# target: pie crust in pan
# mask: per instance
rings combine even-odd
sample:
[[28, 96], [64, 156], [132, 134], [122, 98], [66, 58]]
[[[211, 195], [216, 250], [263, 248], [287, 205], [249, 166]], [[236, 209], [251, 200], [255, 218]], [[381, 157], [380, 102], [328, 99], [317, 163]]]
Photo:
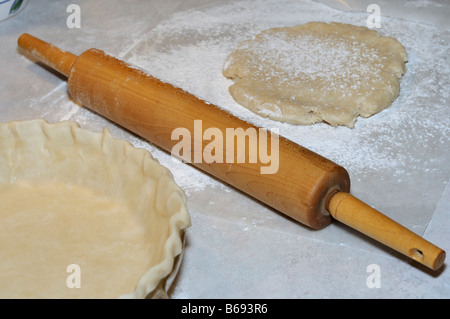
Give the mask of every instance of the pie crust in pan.
[[82, 129], [74, 122], [60, 122], [51, 124], [43, 120], [11, 122], [0, 124], [0, 246], [0, 298], [165, 298], [178, 270], [183, 251], [185, 230], [191, 225], [184, 192], [175, 182], [170, 171], [156, 161], [148, 151], [136, 148], [126, 141], [113, 138], [106, 128], [101, 134]]

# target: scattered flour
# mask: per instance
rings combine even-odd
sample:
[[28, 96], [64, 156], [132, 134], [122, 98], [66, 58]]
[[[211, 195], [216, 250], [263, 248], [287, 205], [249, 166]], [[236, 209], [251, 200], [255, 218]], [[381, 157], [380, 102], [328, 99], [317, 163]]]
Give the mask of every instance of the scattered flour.
[[413, 1], [409, 1], [404, 5], [407, 7], [412, 7], [421, 8], [432, 7], [441, 8], [445, 7], [444, 4], [435, 2], [434, 1], [424, 0], [411, 0]]
[[330, 43], [336, 42], [336, 38], [320, 39], [309, 34], [296, 37], [280, 31], [275, 34], [262, 33], [260, 42], [252, 42], [251, 48], [249, 42], [243, 43], [239, 50], [249, 50], [252, 55], [259, 57], [248, 62], [255, 70], [257, 65], [265, 64], [277, 67], [270, 70], [269, 79], [276, 77], [283, 79], [302, 78], [314, 80], [321, 79], [327, 82], [323, 89], [331, 91], [337, 90], [341, 87], [346, 87], [358, 90], [364, 84], [364, 76], [372, 73], [379, 77], [382, 68], [376, 62], [381, 60], [376, 49], [368, 47], [364, 42], [355, 45], [347, 44], [342, 41], [331, 45]]
[[[433, 26], [402, 20], [383, 17], [382, 27], [379, 31], [382, 35], [394, 37], [404, 45], [409, 56], [408, 68], [402, 82], [400, 95], [391, 107], [368, 119], [360, 119], [353, 130], [343, 127], [330, 127], [324, 123], [311, 126], [300, 126], [278, 123], [258, 117], [235, 102], [227, 92], [231, 81], [223, 77], [222, 68], [228, 55], [238, 43], [268, 28], [298, 25], [311, 21], [336, 22], [365, 25], [367, 17], [366, 13], [342, 12], [314, 2], [306, 1], [299, 2], [258, 0], [254, 1], [236, 1], [221, 5], [209, 6], [173, 14], [149, 32], [124, 58], [159, 78], [226, 109], [235, 115], [260, 126], [280, 129], [280, 134], [335, 161], [348, 169], [351, 174], [363, 174], [384, 171], [386, 175], [399, 176], [418, 169], [449, 175], [448, 169], [439, 171], [444, 166], [442, 162], [448, 160], [450, 152], [443, 150], [449, 146], [450, 127], [449, 122], [450, 59], [447, 53], [450, 41], [450, 32]], [[434, 155], [435, 161], [427, 160]]]
[[[222, 69], [227, 57], [237, 44], [266, 29], [277, 27], [292, 26], [314, 21], [346, 23], [365, 26], [367, 13], [343, 12], [312, 1], [300, 1], [244, 0], [211, 5], [172, 14], [148, 32], [130, 48], [126, 48], [119, 56], [156, 77], [168, 82], [223, 108], [235, 115], [258, 126], [278, 129], [281, 135], [334, 161], [346, 168], [350, 173], [352, 180], [368, 180], [374, 176], [400, 181], [404, 181], [404, 185], [413, 185], [413, 181], [426, 173], [428, 185], [446, 183], [450, 175], [448, 162], [450, 157], [450, 110], [449, 106], [450, 84], [450, 58], [449, 54], [450, 31], [433, 26], [405, 20], [383, 17], [380, 35], [395, 37], [404, 45], [408, 54], [407, 71], [402, 80], [400, 95], [391, 107], [367, 119], [360, 119], [355, 128], [334, 127], [324, 124], [301, 126], [272, 121], [258, 116], [235, 102], [227, 90], [233, 82], [222, 75]], [[146, 148], [164, 165], [171, 170], [177, 182], [187, 193], [200, 191], [209, 187], [220, 187], [223, 192], [231, 191], [228, 187], [193, 167], [172, 161], [170, 155], [133, 135], [124, 136], [138, 147]], [[89, 111], [73, 109], [73, 115], [70, 119], [78, 122], [84, 127], [98, 127], [99, 121], [106, 121]], [[118, 134], [128, 134], [118, 130]]]

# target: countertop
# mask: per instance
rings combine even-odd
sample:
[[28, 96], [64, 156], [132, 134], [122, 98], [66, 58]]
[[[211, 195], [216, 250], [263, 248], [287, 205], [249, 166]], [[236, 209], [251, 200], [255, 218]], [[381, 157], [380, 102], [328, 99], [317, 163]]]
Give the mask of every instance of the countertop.
[[[261, 118], [235, 103], [226, 89], [231, 83], [220, 74], [224, 60], [238, 42], [267, 27], [299, 24], [309, 21], [334, 21], [364, 25], [372, 12], [366, 10], [371, 1], [270, 1], [208, 1], [204, 0], [136, 1], [129, 0], [67, 1], [33, 0], [17, 15], [0, 23], [0, 122], [43, 118], [50, 122], [71, 120], [90, 130], [100, 131], [107, 127], [114, 137], [127, 140], [137, 147], [146, 149], [173, 173], [175, 179], [186, 193], [193, 225], [187, 231], [185, 252], [179, 273], [170, 291], [172, 298], [450, 298], [450, 273], [447, 262], [439, 271], [433, 272], [337, 222], [319, 231], [303, 226], [255, 200], [190, 166], [171, 159], [170, 155], [150, 143], [79, 105], [69, 97], [64, 77], [29, 59], [16, 49], [18, 38], [24, 31], [77, 55], [94, 46], [138, 66], [150, 73], [205, 99], [256, 125], [279, 129], [280, 134], [344, 166], [349, 172], [352, 181], [351, 192], [359, 198], [445, 250], [450, 251], [450, 112], [449, 25], [450, 3], [446, 1], [377, 1], [381, 14], [381, 33], [396, 37], [406, 47], [409, 58], [399, 97], [391, 107], [368, 119], [359, 119], [354, 129], [326, 125], [296, 126]], [[80, 27], [70, 27], [68, 6], [73, 3], [80, 6]], [[378, 277], [374, 285], [374, 268]]]

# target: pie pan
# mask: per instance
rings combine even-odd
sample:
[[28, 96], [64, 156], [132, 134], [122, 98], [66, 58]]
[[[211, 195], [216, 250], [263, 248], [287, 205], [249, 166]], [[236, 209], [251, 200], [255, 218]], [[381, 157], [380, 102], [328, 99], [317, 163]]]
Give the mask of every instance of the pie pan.
[[136, 148], [126, 141], [113, 138], [106, 128], [101, 134], [82, 129], [77, 123], [67, 121], [50, 124], [44, 120], [31, 120], [0, 123], [0, 246], [0, 298], [165, 298], [176, 274], [183, 254], [185, 230], [191, 225], [184, 192], [175, 182], [170, 171], [156, 161], [148, 151]]

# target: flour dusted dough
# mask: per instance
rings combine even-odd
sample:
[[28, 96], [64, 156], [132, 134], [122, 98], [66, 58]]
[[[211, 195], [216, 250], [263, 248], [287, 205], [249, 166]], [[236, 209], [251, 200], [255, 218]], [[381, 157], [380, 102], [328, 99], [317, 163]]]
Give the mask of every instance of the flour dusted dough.
[[353, 127], [358, 116], [368, 117], [388, 107], [398, 96], [400, 88], [400, 80], [406, 69], [407, 54], [403, 46], [393, 38], [380, 36], [376, 31], [347, 24], [312, 22], [299, 26], [269, 29], [258, 34], [252, 39], [241, 42], [226, 60], [223, 70], [223, 75], [234, 80], [234, 84], [230, 86], [230, 93], [236, 101], [259, 115], [275, 120], [297, 124], [311, 124], [323, 121], [335, 126], [342, 125]]
[[[106, 130], [100, 134], [80, 129], [73, 121], [50, 124], [40, 120], [0, 124], [0, 247], [0, 298], [71, 298], [164, 297], [174, 275], [182, 252], [184, 230], [190, 224], [185, 195], [175, 183], [170, 172], [153, 159], [149, 152], [135, 148], [126, 141], [113, 139]], [[71, 275], [76, 273], [67, 266], [74, 264], [80, 267], [80, 288], [70, 288], [70, 283], [76, 283]]]

